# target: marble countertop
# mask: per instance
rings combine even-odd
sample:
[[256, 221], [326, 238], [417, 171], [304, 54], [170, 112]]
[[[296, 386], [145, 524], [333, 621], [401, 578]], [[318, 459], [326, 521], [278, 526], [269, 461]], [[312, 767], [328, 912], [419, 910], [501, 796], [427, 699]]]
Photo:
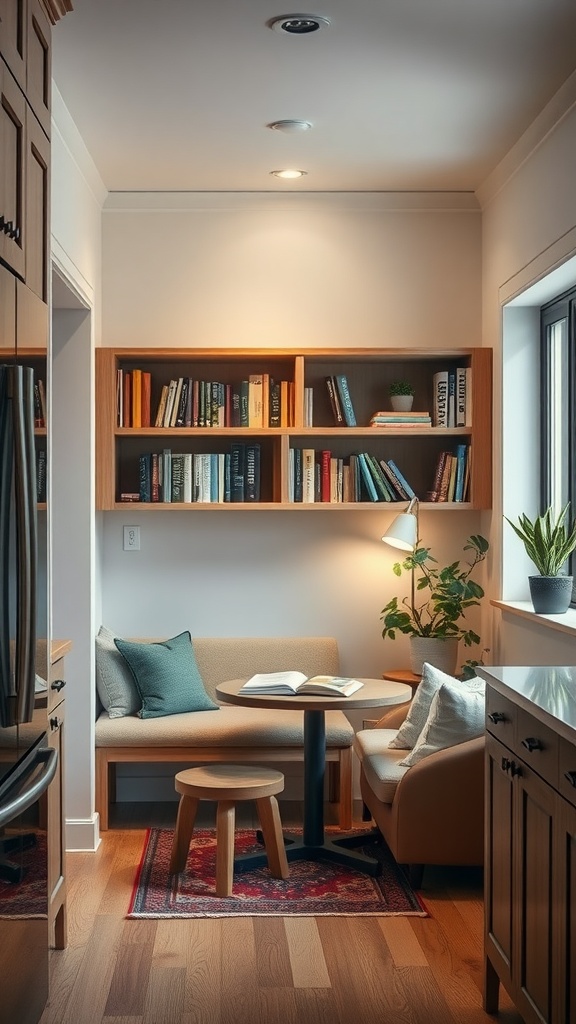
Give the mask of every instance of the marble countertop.
[[537, 718], [571, 742], [576, 742], [576, 666], [484, 666], [476, 668], [477, 674], [496, 690], [530, 712]]

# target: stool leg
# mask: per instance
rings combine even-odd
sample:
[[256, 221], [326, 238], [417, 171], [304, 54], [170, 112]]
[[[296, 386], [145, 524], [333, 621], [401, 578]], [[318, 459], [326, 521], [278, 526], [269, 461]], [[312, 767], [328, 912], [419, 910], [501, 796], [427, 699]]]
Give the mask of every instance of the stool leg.
[[173, 874], [183, 871], [186, 865], [187, 857], [199, 803], [200, 799], [182, 795], [179, 803], [176, 826], [173, 841], [169, 871]]
[[234, 858], [235, 806], [234, 801], [219, 801], [217, 805], [216, 824], [216, 839], [217, 843], [216, 858], [216, 895], [226, 897], [232, 895]]
[[275, 877], [284, 879], [289, 876], [289, 870], [283, 837], [278, 802], [274, 795], [267, 797], [263, 797], [256, 800], [257, 809], [260, 821], [270, 872]]

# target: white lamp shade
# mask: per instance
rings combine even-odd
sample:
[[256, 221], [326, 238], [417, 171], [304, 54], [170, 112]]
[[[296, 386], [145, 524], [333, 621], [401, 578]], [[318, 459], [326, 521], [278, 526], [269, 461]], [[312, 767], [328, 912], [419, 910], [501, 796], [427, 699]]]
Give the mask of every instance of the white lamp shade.
[[417, 545], [418, 525], [416, 516], [410, 512], [406, 512], [400, 514], [395, 518], [387, 531], [381, 538], [383, 542], [391, 546], [404, 551], [413, 552]]

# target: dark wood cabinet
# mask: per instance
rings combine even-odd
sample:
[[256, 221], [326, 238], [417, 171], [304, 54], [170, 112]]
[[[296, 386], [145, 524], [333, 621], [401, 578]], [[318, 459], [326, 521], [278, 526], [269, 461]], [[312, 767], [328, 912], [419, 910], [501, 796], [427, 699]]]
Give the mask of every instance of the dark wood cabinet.
[[[523, 700], [522, 705], [487, 686], [485, 911], [485, 982], [484, 1005], [487, 1013], [497, 1013], [500, 982], [504, 985], [527, 1024], [576, 1024], [576, 789], [570, 781], [570, 773], [576, 771], [576, 742], [559, 736], [552, 719], [538, 707], [530, 711]], [[561, 763], [573, 798], [572, 804], [560, 793]], [[482, 672], [488, 679], [490, 669]]]

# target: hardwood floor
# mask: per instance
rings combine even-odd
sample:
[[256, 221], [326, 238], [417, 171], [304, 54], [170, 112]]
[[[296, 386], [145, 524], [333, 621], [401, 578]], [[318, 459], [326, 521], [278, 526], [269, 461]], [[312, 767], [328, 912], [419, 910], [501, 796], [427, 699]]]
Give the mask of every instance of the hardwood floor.
[[[114, 830], [105, 833], [98, 852], [68, 854], [68, 949], [51, 953], [51, 997], [40, 1024], [281, 1024], [486, 1024], [494, 1019], [481, 1010], [482, 880], [479, 870], [429, 868], [425, 871], [422, 892], [430, 918], [236, 918], [193, 920], [124, 920], [144, 839], [144, 824], [174, 825], [176, 805], [133, 805], [116, 814]], [[499, 1024], [523, 1024], [502, 991]], [[283, 823], [287, 826], [301, 820], [296, 806], [282, 802]], [[210, 807], [204, 823], [210, 824]]]

